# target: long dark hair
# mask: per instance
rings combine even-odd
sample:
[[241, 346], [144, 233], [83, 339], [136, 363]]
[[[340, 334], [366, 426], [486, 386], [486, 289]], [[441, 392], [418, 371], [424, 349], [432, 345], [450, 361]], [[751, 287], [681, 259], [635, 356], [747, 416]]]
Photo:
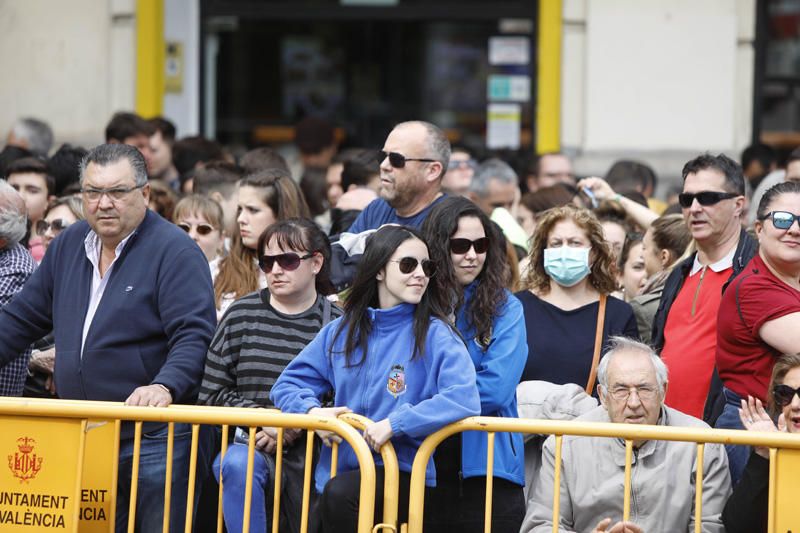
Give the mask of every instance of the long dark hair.
[[475, 328], [477, 338], [486, 346], [491, 339], [493, 322], [506, 299], [504, 288], [508, 285], [511, 274], [506, 258], [505, 241], [499, 229], [486, 215], [483, 211], [472, 202], [462, 197], [449, 197], [439, 202], [431, 211], [422, 226], [422, 231], [428, 241], [431, 258], [436, 262], [438, 269], [436, 277], [432, 280], [443, 294], [455, 295], [451, 299], [449, 312], [457, 312], [464, 304], [464, 291], [456, 277], [450, 254], [449, 243], [450, 239], [457, 231], [459, 222], [462, 218], [473, 217], [479, 220], [490, 243], [482, 270], [476, 278], [479, 282], [475, 291], [475, 295], [465, 313], [468, 325]]
[[284, 250], [305, 251], [309, 253], [318, 253], [323, 259], [322, 267], [315, 277], [315, 286], [318, 293], [324, 295], [332, 294], [335, 290], [330, 280], [330, 271], [331, 249], [329, 239], [322, 230], [313, 222], [304, 218], [291, 218], [274, 223], [268, 227], [259, 238], [257, 248], [260, 254], [264, 253], [265, 248], [271, 239], [275, 238], [277, 246]]
[[[385, 269], [390, 259], [398, 247], [404, 242], [410, 239], [417, 239], [425, 243], [423, 236], [416, 230], [401, 226], [384, 226], [369, 237], [349, 294], [344, 305], [344, 315], [335, 336], [334, 341], [346, 330], [346, 340], [344, 350], [347, 367], [357, 366], [363, 363], [368, 349], [368, 338], [373, 328], [367, 308], [379, 308], [378, 285], [377, 276], [380, 271]], [[438, 286], [430, 282], [421, 300], [415, 307], [413, 322], [415, 347], [412, 359], [423, 355], [425, 348], [425, 342], [431, 318], [438, 318], [447, 323], [445, 308]], [[359, 348], [362, 352], [361, 360], [352, 361], [354, 352]]]

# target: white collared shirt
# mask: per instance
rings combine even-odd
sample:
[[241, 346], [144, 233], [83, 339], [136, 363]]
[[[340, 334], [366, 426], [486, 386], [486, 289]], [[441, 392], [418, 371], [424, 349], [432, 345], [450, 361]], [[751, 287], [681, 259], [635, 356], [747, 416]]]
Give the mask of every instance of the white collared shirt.
[[86, 339], [94, 317], [107, 285], [111, 273], [115, 263], [128, 241], [135, 232], [132, 232], [119, 243], [115, 249], [115, 256], [111, 263], [106, 270], [104, 275], [101, 276], [99, 267], [102, 244], [97, 234], [91, 229], [84, 240], [85, 252], [87, 257], [93, 266], [92, 279], [89, 304], [85, 318], [82, 335], [81, 354], [82, 359]]
[[695, 254], [694, 262], [690, 272], [690, 276], [694, 275], [706, 266], [716, 273], [718, 273], [729, 268], [732, 268], [733, 264], [733, 260], [738, 244], [733, 246], [729, 253], [718, 261], [709, 265], [703, 265], [699, 260], [699, 254]]

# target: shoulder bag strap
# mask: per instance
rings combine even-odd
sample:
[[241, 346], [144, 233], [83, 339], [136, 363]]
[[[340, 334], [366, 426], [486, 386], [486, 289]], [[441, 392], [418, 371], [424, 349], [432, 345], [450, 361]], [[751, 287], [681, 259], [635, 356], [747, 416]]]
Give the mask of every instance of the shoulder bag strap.
[[595, 339], [594, 346], [594, 350], [591, 368], [587, 385], [585, 390], [587, 394], [592, 395], [596, 379], [597, 368], [602, 347], [604, 323], [605, 319], [605, 313], [607, 297], [604, 293], [600, 295]]

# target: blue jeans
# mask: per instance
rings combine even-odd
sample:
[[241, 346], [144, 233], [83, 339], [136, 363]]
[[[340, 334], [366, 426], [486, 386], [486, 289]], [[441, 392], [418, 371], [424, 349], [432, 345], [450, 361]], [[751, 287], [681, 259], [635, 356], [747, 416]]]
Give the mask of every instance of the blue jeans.
[[[715, 424], [715, 428], [722, 429], [736, 429], [745, 430], [739, 415], [739, 410], [741, 407], [741, 396], [723, 386], [723, 394], [725, 398], [725, 405], [722, 412], [717, 420]], [[750, 447], [742, 445], [727, 445], [726, 443], [725, 447], [728, 458], [732, 486], [735, 486], [741, 478], [750, 454]]]
[[[241, 532], [243, 528], [243, 520], [246, 480], [248, 445], [235, 443], [228, 447], [222, 464], [223, 492], [222, 500], [224, 521], [228, 532]], [[255, 533], [266, 533], [269, 524], [271, 529], [271, 512], [268, 513], [266, 497], [270, 498], [270, 512], [274, 487], [275, 464], [272, 456], [256, 451], [254, 455], [253, 474], [249, 531]], [[220, 455], [217, 455], [212, 468], [214, 475], [218, 482], [220, 477]]]
[[[136, 509], [136, 531], [144, 533], [162, 531], [164, 503], [164, 488], [166, 476], [166, 463], [168, 426], [164, 425], [148, 431], [147, 426], [143, 429], [140, 449], [139, 470]], [[170, 532], [180, 532], [184, 530], [191, 441], [191, 425], [175, 423], [174, 430], [172, 477], [170, 515]], [[126, 532], [128, 522], [134, 438], [120, 440], [118, 488], [117, 493], [116, 526], [117, 533]], [[207, 444], [208, 428], [202, 428], [199, 434], [197, 468], [197, 482], [201, 483], [207, 472]], [[201, 488], [198, 484], [195, 488], [195, 496], [199, 495]]]

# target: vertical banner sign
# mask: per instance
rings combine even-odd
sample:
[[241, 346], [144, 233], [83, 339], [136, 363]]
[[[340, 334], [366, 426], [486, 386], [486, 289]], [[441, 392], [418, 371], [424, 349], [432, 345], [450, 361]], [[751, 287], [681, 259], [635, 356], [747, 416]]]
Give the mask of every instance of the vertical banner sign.
[[114, 422], [97, 421], [91, 420], [87, 426], [86, 443], [83, 466], [83, 472], [80, 499], [80, 521], [79, 532], [84, 533], [106, 533], [111, 530], [110, 524], [112, 505], [115, 505], [116, 493], [112, 491], [114, 460], [114, 444], [115, 432]]
[[4, 533], [58, 530], [63, 531], [74, 531], [79, 497], [77, 490], [82, 421], [46, 418], [26, 419], [18, 417], [2, 416], [0, 420], [0, 459], [0, 530]]

